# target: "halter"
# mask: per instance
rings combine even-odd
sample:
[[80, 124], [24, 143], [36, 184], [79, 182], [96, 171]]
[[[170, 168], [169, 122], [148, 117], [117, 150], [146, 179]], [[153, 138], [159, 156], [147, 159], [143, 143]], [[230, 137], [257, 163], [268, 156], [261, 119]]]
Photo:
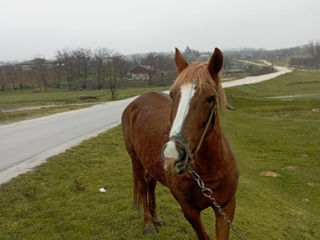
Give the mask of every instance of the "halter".
[[[183, 120], [179, 129], [178, 133], [175, 135], [170, 137], [169, 140], [172, 140], [180, 143], [184, 148], [187, 152], [188, 155], [191, 160], [191, 165], [194, 161], [194, 159], [195, 159], [198, 152], [199, 151], [204, 139], [207, 132], [216, 110], [216, 103], [212, 108], [210, 115], [206, 123], [203, 133], [197, 146], [194, 151], [194, 152], [191, 151], [189, 146], [182, 136], [182, 128], [187, 114], [187, 110], [186, 109], [183, 116]], [[192, 81], [192, 87], [190, 91], [188, 100], [187, 105], [187, 106], [190, 104], [192, 92], [194, 88], [194, 84]], [[213, 124], [213, 128], [215, 123], [215, 119], [214, 117]], [[163, 147], [162, 152], [163, 154], [164, 149]]]
[[[176, 135], [169, 138], [169, 140], [173, 140], [180, 143], [184, 148], [187, 152], [187, 153], [191, 160], [191, 165], [194, 161], [194, 159], [195, 159], [198, 152], [199, 151], [207, 132], [214, 115], [216, 108], [216, 106], [214, 106], [211, 111], [210, 115], [207, 121], [205, 128], [201, 137], [199, 141], [197, 146], [193, 152], [191, 151], [189, 146], [187, 142], [185, 141], [180, 132]], [[214, 127], [215, 120], [214, 118], [213, 125]]]

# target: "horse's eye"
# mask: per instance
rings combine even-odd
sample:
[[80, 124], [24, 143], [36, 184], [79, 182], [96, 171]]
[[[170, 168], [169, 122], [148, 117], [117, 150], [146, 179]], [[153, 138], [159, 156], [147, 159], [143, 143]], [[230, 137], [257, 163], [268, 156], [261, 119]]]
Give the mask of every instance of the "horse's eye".
[[207, 98], [207, 102], [210, 103], [215, 103], [216, 100], [215, 96], [211, 96]]

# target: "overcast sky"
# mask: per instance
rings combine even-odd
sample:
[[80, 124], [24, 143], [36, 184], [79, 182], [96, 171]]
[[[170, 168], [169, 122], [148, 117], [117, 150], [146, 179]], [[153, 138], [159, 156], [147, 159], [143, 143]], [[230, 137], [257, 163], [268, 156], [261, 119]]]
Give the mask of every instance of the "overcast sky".
[[125, 54], [154, 51], [173, 51], [174, 47], [184, 50], [186, 46], [202, 51], [213, 50], [216, 46], [222, 49], [230, 48], [247, 47], [274, 49], [296, 46], [314, 40], [320, 40], [320, 0], [185, 0], [0, 0], [0, 60], [22, 60], [41, 55], [48, 58], [53, 57], [57, 49], [68, 48], [89, 48], [106, 47]]

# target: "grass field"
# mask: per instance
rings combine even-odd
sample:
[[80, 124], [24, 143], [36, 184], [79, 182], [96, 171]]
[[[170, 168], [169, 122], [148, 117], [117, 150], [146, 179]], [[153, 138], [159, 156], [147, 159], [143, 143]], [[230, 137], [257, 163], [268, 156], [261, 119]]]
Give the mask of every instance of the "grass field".
[[[43, 92], [36, 89], [23, 89], [21, 90], [8, 90], [0, 92], [0, 124], [3, 124], [21, 120], [43, 116], [60, 112], [78, 109], [90, 106], [90, 104], [95, 104], [100, 102], [104, 102], [112, 100], [110, 90], [77, 90], [71, 91], [63, 89], [59, 90], [55, 89], [50, 89], [46, 92]], [[168, 87], [150, 87], [146, 88], [139, 88], [117, 89], [117, 100], [127, 98], [151, 91], [160, 91], [168, 89]], [[1, 112], [1, 109], [11, 109], [28, 107], [32, 107], [35, 106], [43, 106], [43, 108], [30, 110], [22, 110], [11, 112]], [[47, 106], [49, 105], [56, 105], [54, 106]]]
[[[319, 175], [320, 165], [320, 112], [311, 110], [320, 108], [320, 71], [295, 71], [263, 83], [226, 89], [229, 99], [236, 111], [228, 111], [223, 121], [223, 127], [232, 145], [240, 165], [241, 171], [239, 187], [237, 194], [237, 206], [234, 224], [238, 227], [246, 239], [300, 239], [320, 240], [320, 179]], [[131, 164], [123, 145], [121, 128], [117, 127], [83, 143], [51, 159], [34, 171], [20, 176], [0, 188], [0, 240], [31, 239], [63, 239], [67, 240], [102, 239], [118, 240], [141, 239], [169, 240], [195, 239], [195, 235], [191, 227], [184, 218], [178, 204], [167, 189], [159, 184], [157, 188], [157, 197], [160, 214], [166, 223], [155, 236], [142, 235], [143, 223], [143, 214], [133, 208]], [[214, 219], [212, 210], [208, 209], [202, 214], [206, 228], [210, 236], [214, 236]], [[272, 171], [279, 174], [278, 178], [259, 175], [263, 171]], [[102, 186], [108, 190], [104, 194], [98, 191]], [[231, 239], [236, 239], [235, 235], [231, 233]]]

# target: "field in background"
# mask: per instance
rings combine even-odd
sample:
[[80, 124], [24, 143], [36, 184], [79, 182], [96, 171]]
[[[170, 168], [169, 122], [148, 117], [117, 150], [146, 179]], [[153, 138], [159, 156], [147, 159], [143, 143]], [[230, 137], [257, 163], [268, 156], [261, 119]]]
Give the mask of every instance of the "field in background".
[[[223, 120], [223, 127], [232, 145], [240, 165], [241, 173], [239, 188], [237, 194], [237, 209], [234, 223], [247, 239], [320, 239], [320, 180], [319, 176], [320, 162], [320, 71], [296, 71], [263, 83], [226, 89], [230, 103], [236, 110], [227, 111]], [[166, 225], [160, 228], [158, 235], [148, 236], [142, 234], [143, 224], [143, 214], [133, 208], [131, 164], [123, 144], [121, 127], [117, 127], [52, 158], [34, 171], [20, 176], [2, 187], [0, 191], [0, 239], [64, 239], [68, 240], [101, 239], [154, 239], [168, 240], [195, 239], [195, 235], [191, 227], [184, 218], [179, 206], [166, 187], [158, 185], [157, 190], [158, 207]], [[205, 226], [210, 236], [214, 235], [214, 219], [212, 210], [208, 209], [202, 213]], [[263, 171], [271, 171], [280, 175], [274, 178], [259, 175]], [[98, 192], [102, 186], [108, 190], [104, 193]], [[231, 233], [232, 239], [237, 238]]]
[[[2, 91], [0, 95], [0, 108], [8, 108], [36, 106], [42, 105], [59, 104], [67, 104], [86, 103], [105, 102], [111, 100], [111, 95], [110, 90], [106, 89], [100, 90], [74, 90], [72, 91], [64, 89], [48, 89], [47, 93], [36, 89], [24, 89], [22, 90], [10, 90]], [[159, 91], [164, 90], [169, 88], [167, 87], [148, 87], [144, 88], [135, 88], [117, 89], [117, 96], [116, 100], [118, 100], [130, 97], [149, 91]]]
[[[78, 109], [90, 106], [92, 104], [96, 104], [100, 102], [112, 101], [110, 90], [78, 90], [73, 91], [65, 90], [50, 89], [46, 92], [34, 89], [23, 89], [21, 90], [8, 90], [0, 92], [0, 124], [8, 123], [16, 121], [38, 117], [52, 114], [60, 112]], [[120, 100], [152, 91], [160, 91], [168, 89], [168, 87], [148, 87], [144, 88], [137, 88], [117, 89], [117, 96], [116, 100]], [[39, 107], [43, 106], [42, 108], [27, 110], [22, 108], [29, 107]], [[4, 111], [17, 109], [19, 111], [6, 112]]]
[[[228, 113], [224, 122], [224, 128], [232, 144], [235, 153], [240, 163], [241, 169], [240, 187], [238, 197], [237, 219], [244, 222], [244, 227], [249, 239], [320, 239], [320, 221], [319, 217], [320, 211], [320, 180], [319, 176], [320, 164], [320, 71], [294, 71], [293, 73], [284, 75], [272, 80], [257, 84], [243, 86], [227, 89], [230, 103], [235, 107], [235, 111]], [[264, 171], [271, 171], [281, 175], [275, 178], [259, 175]]]

